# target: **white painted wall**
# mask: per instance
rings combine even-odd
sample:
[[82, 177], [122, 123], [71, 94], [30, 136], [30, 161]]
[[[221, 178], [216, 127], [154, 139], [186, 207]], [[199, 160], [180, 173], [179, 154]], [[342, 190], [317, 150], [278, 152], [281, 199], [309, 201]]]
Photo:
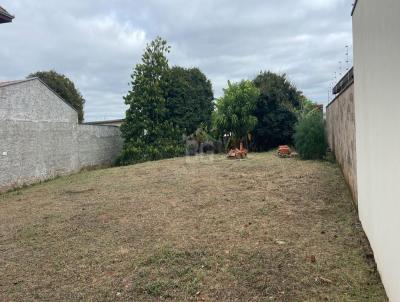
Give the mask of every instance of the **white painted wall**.
[[357, 150], [357, 168], [359, 200], [359, 212], [361, 221], [374, 251], [379, 271], [388, 294], [391, 301], [400, 301], [400, 153], [400, 4], [400, 0], [359, 0], [353, 16], [355, 81], [356, 142]]

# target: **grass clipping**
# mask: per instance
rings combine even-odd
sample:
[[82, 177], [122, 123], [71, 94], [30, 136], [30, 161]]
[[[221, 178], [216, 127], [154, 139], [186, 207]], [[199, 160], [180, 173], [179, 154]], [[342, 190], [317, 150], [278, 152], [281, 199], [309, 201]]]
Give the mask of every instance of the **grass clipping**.
[[338, 167], [333, 163], [279, 158], [273, 153], [249, 154], [247, 161], [231, 161], [222, 156], [200, 156], [151, 162], [132, 166], [84, 172], [6, 194], [0, 196], [0, 301], [76, 301], [80, 300], [93, 301], [294, 301], [387, 301], [386, 296], [374, 264], [373, 257], [351, 201], [351, 197]]

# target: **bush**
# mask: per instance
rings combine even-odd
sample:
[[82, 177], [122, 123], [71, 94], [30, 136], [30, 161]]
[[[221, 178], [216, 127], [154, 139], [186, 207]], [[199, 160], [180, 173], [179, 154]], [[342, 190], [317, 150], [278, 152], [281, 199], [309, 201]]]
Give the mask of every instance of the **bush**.
[[137, 140], [138, 141], [126, 143], [120, 155], [117, 160], [116, 164], [121, 166], [134, 164], [148, 161], [152, 161], [176, 157], [184, 156], [185, 150], [183, 143], [175, 142], [177, 143], [171, 143], [167, 141], [158, 140], [154, 145], [145, 144]]
[[299, 121], [295, 128], [295, 133], [294, 137], [295, 145], [297, 151], [302, 159], [322, 159], [326, 155], [327, 145], [326, 135], [325, 128], [325, 123], [321, 111], [315, 111], [306, 116]]

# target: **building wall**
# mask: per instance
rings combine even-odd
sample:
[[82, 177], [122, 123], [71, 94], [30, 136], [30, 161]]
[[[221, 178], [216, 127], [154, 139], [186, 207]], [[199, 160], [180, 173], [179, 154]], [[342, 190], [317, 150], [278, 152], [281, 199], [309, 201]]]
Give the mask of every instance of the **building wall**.
[[378, 268], [389, 297], [393, 301], [400, 301], [400, 158], [397, 153], [400, 148], [400, 105], [399, 88], [400, 78], [399, 74], [400, 66], [400, 0], [364, 0], [359, 1], [353, 15], [355, 87], [356, 126], [358, 185], [358, 193], [359, 215], [374, 252]]
[[121, 139], [118, 127], [96, 126], [86, 126], [78, 125], [77, 113], [61, 99], [38, 80], [34, 79], [20, 83], [0, 87], [0, 192], [13, 187], [31, 183], [79, 171], [83, 167], [109, 164], [113, 162], [121, 147]]
[[79, 125], [77, 137], [78, 145], [78, 154], [80, 167], [89, 167], [99, 165], [110, 165], [115, 162], [122, 148], [122, 140], [120, 131], [118, 127], [112, 126]]
[[357, 183], [356, 150], [355, 108], [354, 107], [354, 85], [351, 84], [329, 104], [326, 110], [327, 131], [328, 141], [330, 147], [335, 155], [335, 157], [341, 168], [344, 176], [349, 186], [352, 193], [354, 202], [357, 203]]

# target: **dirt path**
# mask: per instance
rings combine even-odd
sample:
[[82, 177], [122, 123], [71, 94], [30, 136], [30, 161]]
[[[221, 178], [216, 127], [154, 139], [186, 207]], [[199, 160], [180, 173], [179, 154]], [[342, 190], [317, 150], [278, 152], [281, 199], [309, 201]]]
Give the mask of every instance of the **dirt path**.
[[337, 166], [326, 162], [304, 162], [293, 159], [280, 159], [271, 153], [250, 155], [248, 160], [230, 161], [221, 156], [168, 160], [127, 167], [85, 172], [6, 194], [0, 196], [0, 301], [157, 301], [162, 300], [189, 301], [387, 301], [373, 262], [372, 255], [351, 203], [350, 195]]

